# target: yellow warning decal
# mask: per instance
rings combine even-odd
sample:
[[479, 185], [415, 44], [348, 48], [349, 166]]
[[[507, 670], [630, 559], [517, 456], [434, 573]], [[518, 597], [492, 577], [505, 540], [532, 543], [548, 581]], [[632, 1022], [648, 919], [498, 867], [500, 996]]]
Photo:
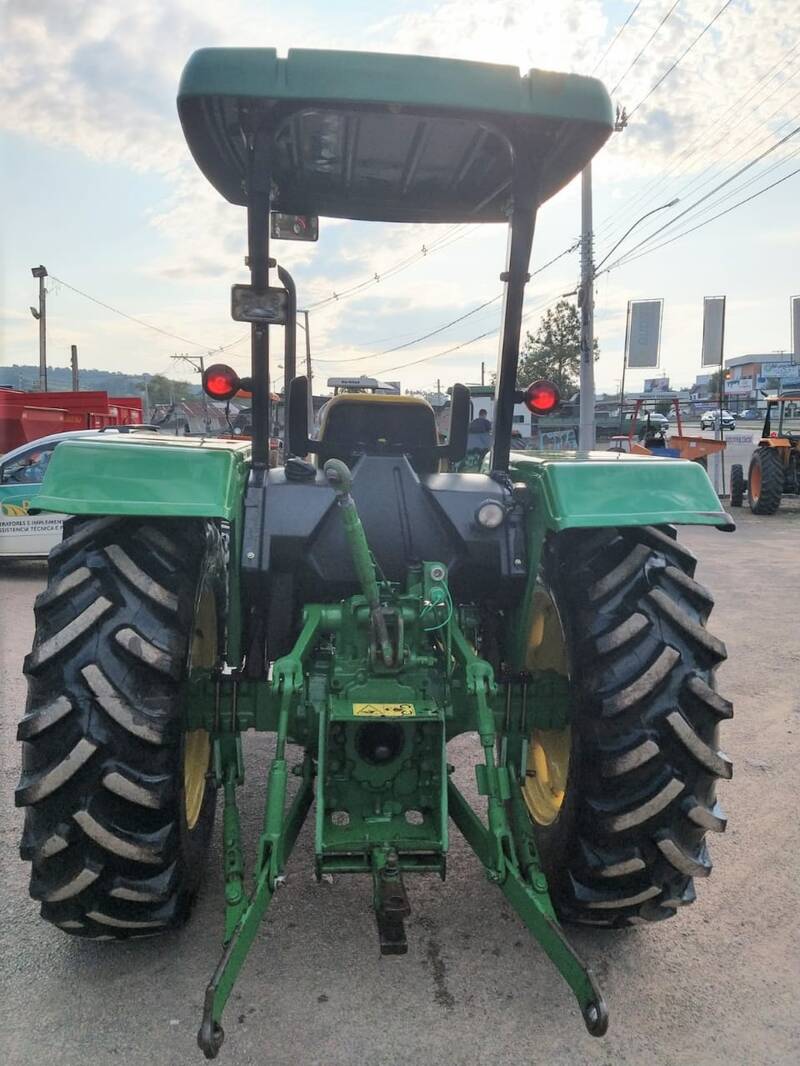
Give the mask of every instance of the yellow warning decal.
[[414, 704], [396, 703], [353, 703], [353, 715], [360, 717], [387, 717], [392, 718], [417, 716]]

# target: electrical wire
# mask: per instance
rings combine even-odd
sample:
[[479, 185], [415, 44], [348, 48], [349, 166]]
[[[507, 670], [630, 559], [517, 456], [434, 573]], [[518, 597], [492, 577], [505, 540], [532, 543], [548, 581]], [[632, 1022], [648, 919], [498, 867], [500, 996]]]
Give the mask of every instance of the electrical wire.
[[[747, 144], [744, 150], [732, 160], [726, 163], [720, 168], [720, 164], [746, 140], [746, 136], [741, 137], [702, 171], [690, 180], [679, 192], [682, 198], [690, 192], [696, 192], [703, 188], [730, 167], [735, 166], [749, 156], [762, 145], [778, 135], [785, 128], [797, 119], [797, 115], [791, 115], [774, 129], [770, 129], [755, 141]], [[760, 120], [763, 126], [770, 122], [777, 114], [794, 104], [796, 100], [800, 99], [800, 88], [791, 98], [778, 106], [764, 120]]]
[[681, 219], [715, 194], [776, 150], [800, 132], [800, 126], [797, 126], [780, 140], [768, 148], [752, 161], [748, 163], [692, 204], [642, 239], [639, 243], [633, 246], [625, 255], [630, 255], [638, 249], [649, 243], [662, 232], [677, 223]]
[[[368, 359], [376, 359], [383, 355], [401, 351], [413, 345], [442, 333], [451, 326], [458, 324], [497, 302], [503, 295], [499, 291], [495, 296], [455, 319], [440, 326], [428, 333], [402, 344], [397, 345], [382, 352], [376, 352], [351, 358], [344, 356], [337, 359], [319, 359], [315, 356], [310, 360], [314, 362], [332, 362], [338, 364], [356, 362], [364, 362]], [[565, 256], [577, 251], [580, 246], [579, 239], [566, 247], [556, 256], [544, 263], [531, 273], [530, 277], [533, 278], [547, 270]], [[484, 336], [491, 336], [491, 334], [482, 334], [478, 341]], [[395, 367], [390, 369], [403, 369]]]
[[760, 172], [756, 174], [716, 199], [712, 200], [690, 220], [695, 221], [732, 197], [736, 196], [746, 188], [763, 179], [770, 173], [785, 165], [800, 154], [800, 147], [777, 160]]
[[374, 271], [370, 277], [338, 292], [334, 292], [329, 296], [308, 305], [307, 310], [319, 310], [326, 306], [340, 301], [372, 285], [377, 284], [401, 272], [427, 256], [464, 238], [476, 230], [478, 225], [459, 224], [453, 227], [429, 244], [424, 244], [413, 254], [380, 271]]
[[176, 334], [127, 313], [109, 304], [104, 302], [73, 286], [54, 274], [48, 275], [56, 282], [74, 293], [132, 322], [175, 340], [201, 348], [207, 352], [216, 351], [223, 351], [241, 342], [244, 337], [225, 346], [211, 346]]
[[684, 51], [669, 67], [665, 72], [654, 84], [641, 100], [640, 100], [628, 114], [629, 120], [633, 115], [659, 87], [680, 64], [699, 41], [731, 4], [732, 0], [727, 0], [723, 5]]
[[[467, 312], [427, 333], [404, 343], [380, 352], [353, 358], [344, 357], [338, 358], [322, 358], [312, 357], [312, 363], [331, 363], [335, 364], [361, 362], [374, 359], [410, 347], [442, 332], [487, 308], [502, 298], [502, 292]], [[578, 250], [580, 246], [580, 240], [574, 242], [555, 256], [543, 264], [530, 274], [530, 278], [536, 277], [565, 256]]]
[[[386, 374], [440, 358], [469, 346], [479, 341], [498, 334], [501, 326], [497, 324], [494, 328], [433, 355], [423, 357], [413, 361], [392, 367], [379, 369], [375, 373], [382, 377]], [[521, 321], [526, 321], [533, 315], [542, 311], [551, 306], [561, 297], [561, 293], [556, 293], [545, 298], [545, 302], [534, 307], [521, 316]]]
[[666, 14], [661, 20], [643, 47], [635, 57], [611, 91], [611, 95], [614, 95], [645, 53], [656, 36], [669, 19], [680, 2], [680, 0], [675, 0]]
[[[746, 159], [763, 144], [775, 138], [791, 122], [796, 121], [796, 117], [789, 117], [774, 130], [768, 131], [765, 135], [750, 143], [732, 160], [726, 163], [723, 162], [727, 155], [742, 143], [745, 138], [741, 138], [725, 152], [682, 187], [678, 187], [678, 199], [685, 201], [688, 194], [695, 194], [708, 185], [710, 181], [716, 180]], [[766, 121], [770, 119], [779, 111], [800, 96], [800, 89], [791, 99], [772, 113]], [[611, 243], [615, 239], [622, 227], [613, 229], [606, 239]], [[730, 175], [733, 181], [742, 171], [738, 170]], [[716, 185], [708, 195], [714, 195], [720, 186]], [[779, 147], [781, 142], [777, 141], [774, 147]], [[654, 202], [652, 196], [648, 202]], [[688, 210], [694, 210], [693, 205]], [[639, 208], [647, 205], [643, 204]]]
[[[444, 331], [454, 325], [461, 322], [498, 301], [502, 296], [502, 292], [469, 311], [429, 332], [397, 346], [375, 353], [347, 359], [351, 363], [366, 361], [404, 349], [428, 339]], [[312, 363], [342, 363], [346, 357], [336, 358], [320, 358], [313, 356]]]
[[[679, 178], [691, 168], [695, 157], [707, 155], [715, 159], [718, 146], [728, 139], [731, 132], [745, 122], [751, 122], [761, 107], [778, 92], [785, 88], [787, 81], [781, 82], [749, 112], [743, 112], [743, 108], [753, 97], [758, 96], [762, 85], [771, 81], [781, 73], [788, 64], [792, 55], [800, 46], [799, 40], [752, 84], [730, 102], [720, 114], [713, 117], [683, 151], [669, 168], [656, 176], [622, 208], [609, 214], [595, 229], [595, 238], [615, 228], [620, 229], [616, 221], [624, 215], [627, 219], [635, 207], [642, 202], [652, 201], [656, 188], [660, 197], [664, 181], [672, 175]], [[716, 135], [709, 145], [708, 133], [713, 128]], [[798, 71], [789, 76], [789, 80], [795, 77]], [[726, 121], [727, 116], [732, 113], [731, 119]]]
[[625, 29], [632, 20], [641, 4], [641, 0], [638, 0], [633, 9], [630, 13], [627, 18], [618, 30], [607, 47], [605, 51], [595, 65], [590, 74], [594, 75], [610, 53]]
[[630, 252], [613, 262], [600, 273], [605, 273], [619, 266], [626, 265], [671, 243], [700, 229], [743, 205], [748, 203], [781, 184], [790, 178], [800, 173], [800, 166], [786, 175], [715, 215], [711, 218], [671, 237], [667, 240], [645, 249], [638, 255], [633, 256]]

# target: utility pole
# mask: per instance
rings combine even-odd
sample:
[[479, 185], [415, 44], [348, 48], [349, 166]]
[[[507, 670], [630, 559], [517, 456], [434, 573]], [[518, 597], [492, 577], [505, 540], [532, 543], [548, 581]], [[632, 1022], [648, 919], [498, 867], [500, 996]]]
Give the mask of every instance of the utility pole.
[[582, 228], [581, 239], [581, 281], [578, 293], [578, 303], [581, 317], [580, 342], [581, 361], [580, 365], [579, 447], [582, 452], [592, 450], [595, 445], [595, 399], [593, 318], [594, 300], [593, 226], [592, 221], [592, 183], [591, 162], [582, 170], [581, 183]]
[[481, 361], [481, 387], [484, 387], [485, 383], [485, 362]]
[[[182, 353], [171, 357], [175, 360], [185, 361], [201, 374], [201, 381], [205, 368], [203, 356], [192, 356]], [[211, 433], [211, 425], [208, 398], [204, 390], [202, 390], [202, 398], [204, 417], [205, 432], [208, 437]], [[209, 357], [214, 353], [209, 352]], [[174, 396], [172, 401], [174, 404]]]
[[437, 404], [441, 394], [441, 389], [440, 380], [441, 379], [437, 378]]
[[308, 310], [303, 310], [304, 323], [306, 354], [306, 375], [308, 383], [308, 420], [309, 432], [311, 432], [314, 422], [313, 393], [313, 385], [311, 355], [310, 337], [309, 316]]
[[71, 347], [71, 356], [70, 360], [72, 376], [72, 391], [79, 391], [78, 351], [77, 346], [73, 344]]
[[48, 275], [47, 269], [42, 265], [30, 269], [31, 273], [39, 282], [39, 303], [38, 310], [32, 307], [30, 309], [34, 317], [39, 323], [39, 389], [44, 392], [48, 391], [47, 378], [46, 345], [46, 290], [44, 280]]

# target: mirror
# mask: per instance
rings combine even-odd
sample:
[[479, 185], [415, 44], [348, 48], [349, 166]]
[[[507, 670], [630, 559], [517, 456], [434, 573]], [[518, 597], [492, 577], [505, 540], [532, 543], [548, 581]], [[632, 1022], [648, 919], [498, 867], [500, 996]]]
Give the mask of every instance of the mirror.
[[271, 216], [271, 239], [317, 242], [319, 235], [319, 217], [312, 215], [296, 215], [273, 212]]
[[304, 375], [292, 379], [289, 385], [286, 409], [286, 443], [288, 447], [287, 454], [298, 457], [303, 457], [315, 450], [315, 442], [309, 441], [308, 404], [308, 380]]
[[453, 461], [459, 461], [465, 457], [467, 449], [468, 430], [470, 419], [470, 393], [468, 388], [462, 384], [455, 384], [452, 389], [450, 419], [447, 449], [448, 457]]

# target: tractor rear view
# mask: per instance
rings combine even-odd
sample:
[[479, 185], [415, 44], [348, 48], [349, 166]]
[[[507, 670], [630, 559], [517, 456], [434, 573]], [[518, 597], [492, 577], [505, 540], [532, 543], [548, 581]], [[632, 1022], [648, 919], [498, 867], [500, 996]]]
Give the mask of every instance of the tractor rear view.
[[[603, 1036], [609, 1019], [602, 993], [564, 934], [560, 921], [615, 927], [670, 917], [695, 898], [694, 881], [712, 870], [705, 835], [726, 828], [714, 789], [732, 770], [717, 741], [718, 725], [733, 712], [713, 680], [726, 649], [706, 628], [713, 597], [695, 578], [695, 558], [676, 540], [676, 523], [733, 528], [700, 465], [656, 456], [510, 452], [514, 403], [553, 406], [553, 386], [536, 381], [521, 395], [516, 388], [521, 319], [537, 207], [577, 175], [613, 129], [609, 97], [594, 79], [431, 58], [332, 52], [210, 49], [194, 54], [184, 72], [177, 105], [190, 148], [203, 173], [230, 202], [247, 208], [249, 284], [232, 288], [232, 317], [251, 323], [251, 375], [245, 382], [224, 365], [207, 370], [206, 387], [218, 399], [251, 390], [253, 442], [156, 439], [64, 444], [51, 462], [38, 504], [74, 516], [50, 558], [48, 588], [37, 598], [35, 644], [25, 663], [30, 698], [19, 728], [24, 765], [16, 801], [27, 809], [21, 852], [32, 864], [31, 892], [49, 921], [72, 936], [123, 940], [172, 928], [186, 920], [203, 873], [217, 790], [221, 793], [225, 907], [222, 956], [208, 986], [198, 1043], [208, 1058], [220, 1051], [223, 1011], [307, 817], [313, 819], [315, 874], [369, 877], [378, 945], [384, 955], [403, 955], [414, 876], [446, 876], [450, 823], [462, 833], [496, 886], [569, 984], [590, 1034]], [[449, 440], [441, 445], [432, 409], [422, 400], [394, 395], [340, 394], [327, 404], [317, 437], [309, 436], [309, 382], [295, 375], [293, 282], [282, 267], [273, 285], [270, 214], [415, 223], [507, 223], [510, 229], [491, 447], [482, 472], [457, 472], [468, 447], [469, 391], [453, 386]], [[274, 732], [275, 752], [267, 767], [264, 817], [254, 856], [247, 861], [236, 799], [244, 780], [243, 733]], [[283, 325], [287, 407], [286, 462], [269, 469], [270, 333]], [[447, 742], [464, 733], [476, 736], [474, 782], [483, 818], [453, 781]]]
[[[751, 459], [746, 482], [742, 465], [734, 464], [731, 468], [731, 505], [741, 507], [746, 493], [752, 513], [758, 515], [772, 515], [778, 511], [783, 495], [800, 496], [800, 433], [788, 429], [787, 404], [800, 404], [800, 393], [787, 393], [769, 400], [761, 437]], [[777, 425], [773, 418], [777, 414]]]

